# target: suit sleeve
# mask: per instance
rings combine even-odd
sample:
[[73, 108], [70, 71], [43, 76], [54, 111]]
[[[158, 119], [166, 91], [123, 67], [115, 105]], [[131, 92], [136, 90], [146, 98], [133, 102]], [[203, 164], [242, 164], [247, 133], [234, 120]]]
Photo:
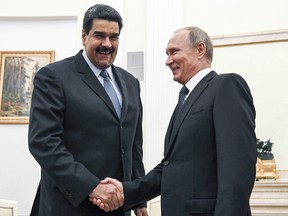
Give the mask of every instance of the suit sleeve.
[[64, 130], [63, 126], [65, 109], [65, 98], [61, 86], [61, 82], [54, 71], [53, 71], [44, 66], [36, 75], [34, 81], [34, 88], [32, 96], [32, 102], [30, 116], [28, 140], [29, 145], [29, 149], [31, 153], [40, 165], [42, 169], [42, 175], [44, 174], [48, 176], [60, 190], [64, 195], [74, 206], [78, 206], [87, 196], [99, 182], [100, 180], [80, 163], [74, 160], [73, 156], [66, 148], [62, 138]]
[[159, 164], [152, 170], [146, 175], [142, 177], [131, 182], [125, 182], [123, 183], [124, 195], [125, 202], [124, 203], [124, 209], [127, 210], [133, 209], [136, 206], [144, 202], [146, 202], [160, 195], [161, 186], [162, 170], [163, 165], [163, 161]]
[[255, 124], [255, 111], [251, 94], [247, 84], [239, 75], [234, 74], [230, 75], [220, 75], [218, 89], [216, 93], [213, 114], [216, 140], [217, 158], [218, 187], [217, 200], [215, 210], [215, 216], [246, 215], [249, 210], [249, 198], [254, 185], [257, 153], [256, 149]]

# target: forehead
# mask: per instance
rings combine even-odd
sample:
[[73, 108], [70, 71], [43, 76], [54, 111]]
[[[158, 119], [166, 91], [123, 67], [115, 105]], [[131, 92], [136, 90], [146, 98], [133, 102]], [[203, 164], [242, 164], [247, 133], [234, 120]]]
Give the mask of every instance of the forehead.
[[188, 34], [189, 32], [186, 30], [182, 30], [175, 32], [169, 40], [167, 46], [167, 50], [177, 47], [187, 46], [188, 40], [187, 42]]
[[91, 31], [93, 32], [97, 31], [102, 32], [119, 34], [119, 27], [118, 22], [114, 21], [112, 21], [101, 19], [94, 19], [92, 24]]

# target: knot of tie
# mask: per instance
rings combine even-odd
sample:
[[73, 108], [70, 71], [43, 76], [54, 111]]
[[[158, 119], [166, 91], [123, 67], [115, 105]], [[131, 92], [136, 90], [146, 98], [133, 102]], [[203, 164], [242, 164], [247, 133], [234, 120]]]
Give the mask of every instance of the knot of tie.
[[107, 79], [109, 77], [108, 72], [104, 69], [100, 72], [100, 76], [101, 76], [105, 79]]
[[183, 105], [186, 95], [189, 93], [189, 89], [184, 85], [181, 89], [179, 94], [179, 98], [178, 103], [180, 106]]
[[189, 93], [189, 89], [184, 85], [181, 89], [181, 90], [179, 91], [185, 95], [187, 95]]
[[189, 89], [184, 85], [181, 89], [179, 93], [178, 103], [177, 108], [177, 113], [179, 113], [181, 111], [183, 104], [185, 100], [185, 98], [189, 91]]

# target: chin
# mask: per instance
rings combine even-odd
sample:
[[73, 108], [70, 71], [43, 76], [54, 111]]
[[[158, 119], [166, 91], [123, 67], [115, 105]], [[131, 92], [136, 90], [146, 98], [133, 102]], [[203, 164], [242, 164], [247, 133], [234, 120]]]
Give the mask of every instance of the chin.
[[179, 82], [179, 79], [175, 76], [173, 76], [173, 80], [177, 82]]
[[108, 62], [99, 62], [99, 66], [100, 64], [102, 68], [106, 68], [111, 66], [112, 65]]
[[184, 85], [182, 81], [176, 78], [173, 78], [174, 81], [179, 83], [180, 84]]

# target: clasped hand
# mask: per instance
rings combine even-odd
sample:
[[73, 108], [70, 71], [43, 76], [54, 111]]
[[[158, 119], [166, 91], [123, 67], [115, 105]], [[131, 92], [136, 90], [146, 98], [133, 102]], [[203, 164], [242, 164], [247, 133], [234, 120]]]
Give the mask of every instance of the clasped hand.
[[115, 179], [109, 178], [107, 177], [98, 184], [96, 188], [89, 194], [90, 200], [91, 201], [100, 208], [107, 212], [115, 210], [123, 206], [124, 202], [123, 186], [122, 183]]

